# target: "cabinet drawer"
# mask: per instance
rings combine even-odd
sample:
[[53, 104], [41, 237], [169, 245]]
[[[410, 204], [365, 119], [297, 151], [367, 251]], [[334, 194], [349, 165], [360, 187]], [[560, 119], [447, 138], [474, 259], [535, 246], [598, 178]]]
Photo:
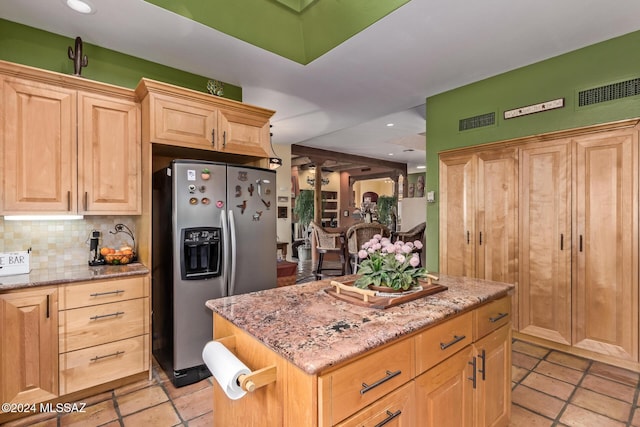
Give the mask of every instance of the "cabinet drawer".
[[337, 425], [337, 427], [362, 427], [388, 425], [403, 427], [415, 427], [415, 384], [412, 380], [408, 384], [380, 399], [376, 402], [360, 411], [360, 412]]
[[143, 335], [138, 337], [106, 344], [81, 350], [60, 354], [59, 359], [60, 375], [59, 379], [60, 395], [63, 395], [111, 381], [148, 370], [149, 366], [149, 360], [148, 335]]
[[414, 378], [414, 348], [413, 339], [406, 339], [395, 344], [356, 361], [320, 378], [319, 383], [323, 402], [327, 402], [331, 410], [330, 418], [333, 425], [368, 405], [375, 402], [383, 396]]
[[480, 307], [474, 311], [474, 335], [476, 341], [493, 331], [510, 322], [511, 318], [511, 296], [506, 296], [498, 300], [493, 301]]
[[121, 279], [87, 282], [79, 284], [68, 284], [63, 286], [59, 302], [59, 309], [62, 310], [126, 300], [148, 296], [148, 278], [145, 276], [139, 276]]
[[417, 375], [434, 366], [466, 346], [472, 343], [472, 328], [473, 312], [469, 312], [449, 320], [420, 334], [416, 338], [416, 363]]
[[141, 298], [133, 300], [63, 311], [59, 312], [59, 322], [60, 344], [59, 351], [63, 353], [136, 336], [148, 333], [148, 298]]

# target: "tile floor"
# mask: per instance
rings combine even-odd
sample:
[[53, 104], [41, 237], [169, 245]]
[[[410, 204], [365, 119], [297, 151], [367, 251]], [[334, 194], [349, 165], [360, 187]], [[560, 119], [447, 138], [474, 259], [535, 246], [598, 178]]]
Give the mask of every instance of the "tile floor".
[[[545, 348], [514, 339], [512, 358], [512, 412], [511, 427], [545, 427], [549, 426], [604, 427], [640, 427], [640, 374]], [[8, 426], [147, 426], [152, 427], [175, 426], [213, 426], [212, 411], [212, 378], [185, 387], [175, 388], [158, 365], [154, 362], [152, 379], [142, 381], [82, 400], [87, 405], [84, 413], [66, 414], [40, 414], [5, 424]], [[299, 266], [298, 279], [300, 283], [314, 279], [308, 266]]]

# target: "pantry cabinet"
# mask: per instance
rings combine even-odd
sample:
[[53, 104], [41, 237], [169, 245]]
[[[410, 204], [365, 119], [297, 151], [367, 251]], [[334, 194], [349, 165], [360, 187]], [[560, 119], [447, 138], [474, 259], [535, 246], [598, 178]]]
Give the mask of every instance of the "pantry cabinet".
[[3, 178], [1, 214], [141, 214], [141, 171], [140, 110], [131, 91], [108, 85], [7, 63], [0, 62], [0, 77], [3, 112], [0, 122], [0, 141], [2, 157]]
[[7, 403], [33, 404], [58, 397], [58, 292], [56, 286], [16, 291], [0, 294], [0, 402]]
[[259, 158], [266, 158], [270, 156], [270, 140], [269, 119], [275, 112], [239, 102], [143, 78], [135, 90], [142, 101], [144, 127], [143, 132], [144, 142], [179, 147], [211, 151], [223, 154], [243, 155]]
[[[440, 271], [445, 274], [456, 276], [466, 276], [515, 284], [517, 280], [517, 150], [513, 148], [497, 148], [486, 150], [465, 150], [440, 154], [440, 191]], [[514, 327], [517, 322], [517, 290], [514, 293]]]

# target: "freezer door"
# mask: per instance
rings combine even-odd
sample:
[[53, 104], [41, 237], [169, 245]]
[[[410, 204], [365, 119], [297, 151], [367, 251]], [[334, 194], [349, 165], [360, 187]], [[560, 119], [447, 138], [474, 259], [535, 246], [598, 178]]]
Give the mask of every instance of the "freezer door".
[[276, 287], [277, 278], [276, 217], [276, 176], [275, 171], [255, 168], [235, 166], [228, 166], [227, 171], [229, 216], [232, 241], [231, 257], [234, 263], [231, 268], [229, 289], [231, 294], [241, 294]]

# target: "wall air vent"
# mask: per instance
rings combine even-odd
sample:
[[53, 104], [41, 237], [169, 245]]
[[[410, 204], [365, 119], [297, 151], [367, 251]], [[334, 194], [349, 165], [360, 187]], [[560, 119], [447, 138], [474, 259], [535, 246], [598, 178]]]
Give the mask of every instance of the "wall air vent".
[[459, 120], [459, 131], [463, 131], [477, 128], [481, 127], [490, 126], [495, 124], [495, 112], [490, 112], [492, 113], [488, 113], [472, 117]]
[[640, 95], [640, 78], [636, 78], [629, 80], [611, 84], [578, 92], [578, 105], [580, 107], [623, 98], [638, 95]]

